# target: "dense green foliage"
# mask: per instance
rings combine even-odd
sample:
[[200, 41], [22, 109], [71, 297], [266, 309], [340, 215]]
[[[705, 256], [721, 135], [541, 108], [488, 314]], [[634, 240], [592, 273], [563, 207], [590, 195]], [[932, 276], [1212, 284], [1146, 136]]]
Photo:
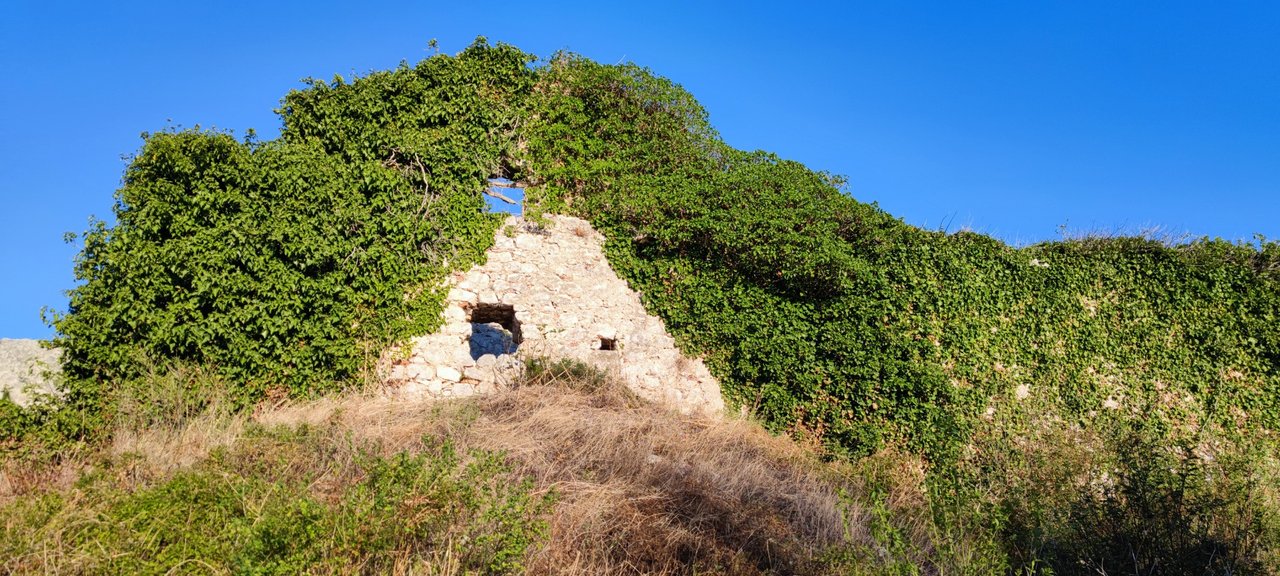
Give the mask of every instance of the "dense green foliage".
[[[840, 192], [841, 180], [767, 154], [736, 151], [717, 141], [697, 103], [669, 82], [633, 68], [561, 57], [548, 66], [528, 134], [530, 201], [548, 210], [567, 210], [589, 218], [607, 235], [610, 260], [689, 350], [706, 356], [726, 395], [775, 427], [820, 444], [833, 454], [860, 457], [887, 445], [923, 455], [934, 469], [927, 479], [939, 528], [990, 534], [1007, 551], [1006, 569], [1093, 573], [1125, 566], [1145, 573], [1262, 572], [1275, 563], [1280, 546], [1275, 452], [1280, 413], [1280, 243], [1236, 244], [1207, 239], [1176, 245], [1138, 237], [1088, 237], [1015, 248], [975, 233], [948, 234], [917, 229]], [[1081, 426], [1090, 431], [1089, 441], [1063, 436]], [[1009, 477], [1042, 475], [1039, 485]], [[1084, 444], [1091, 452], [1074, 454], [1071, 441]], [[1071, 456], [1046, 459], [1045, 450]]]
[[1154, 389], [1207, 402], [1220, 423], [1228, 423], [1231, 410], [1243, 411], [1262, 430], [1280, 429], [1280, 244], [1236, 245], [1209, 239], [1175, 247], [1139, 238], [1102, 238], [1049, 243], [1018, 249], [974, 233], [946, 234], [915, 229], [840, 192], [838, 179], [765, 154], [734, 151], [714, 139], [700, 109], [680, 90], [637, 69], [562, 58], [551, 64], [529, 137], [534, 199], [553, 210], [567, 208], [590, 218], [610, 237], [610, 262], [646, 295], [646, 302], [695, 352], [707, 353], [729, 396], [779, 426], [818, 437], [836, 453], [864, 453], [891, 439], [940, 458], [953, 456], [990, 398], [1024, 384], [1049, 390], [1078, 415], [1098, 410], [1109, 396], [1124, 400], [1125, 409], [1144, 410]]
[[[1084, 516], [1045, 517], [1054, 508], [1023, 493], [989, 498], [978, 506], [996, 528], [1031, 539], [1011, 538], [1010, 568], [1066, 567], [1100, 545], [1078, 531], [1112, 517], [1110, 542], [1168, 543], [1178, 521], [1228, 509], [1268, 546], [1280, 546], [1276, 505], [1254, 495], [1273, 488], [1264, 455], [1280, 431], [1280, 243], [1235, 244], [1209, 239], [1174, 245], [1137, 237], [1090, 237], [1015, 248], [974, 232], [948, 234], [917, 229], [844, 193], [842, 180], [766, 153], [737, 151], [719, 140], [700, 105], [683, 89], [634, 65], [609, 66], [562, 54], [539, 66], [515, 48], [478, 43], [455, 57], [442, 56], [348, 81], [315, 82], [283, 99], [283, 135], [273, 142], [239, 142], [221, 133], [188, 131], [151, 134], [127, 171], [112, 227], [98, 224], [86, 234], [69, 312], [55, 322], [66, 350], [72, 404], [90, 412], [110, 407], [102, 388], [135, 376], [149, 357], [207, 364], [239, 384], [242, 402], [279, 390], [296, 395], [351, 384], [392, 341], [436, 327], [444, 273], [480, 259], [495, 226], [478, 195], [488, 176], [505, 175], [525, 184], [527, 212], [565, 212], [588, 217], [607, 237], [609, 259], [691, 354], [704, 355], [730, 401], [834, 456], [857, 458], [889, 446], [924, 457], [935, 497], [961, 501], [993, 490], [1004, 457], [1034, 457], [1023, 440], [1038, 437], [1038, 428], [1107, 430], [1096, 441], [1114, 459], [1093, 462], [1120, 482], [1101, 485], [1094, 499], [1071, 500]], [[1183, 500], [1187, 484], [1147, 465], [1161, 461], [1176, 471], [1222, 461], [1243, 461], [1193, 493], [1209, 498], [1234, 485], [1247, 501], [1196, 508]], [[1186, 546], [1192, 566], [1227, 530], [1206, 519]], [[1172, 522], [1150, 533], [1140, 509]], [[1121, 546], [1102, 555], [1137, 558], [1133, 548]], [[1041, 419], [1016, 407], [1036, 406]], [[1123, 432], [1142, 422], [1142, 434]]]
[[514, 141], [512, 132], [522, 111], [515, 103], [531, 82], [527, 56], [513, 49], [479, 45], [455, 57], [442, 56], [352, 81], [315, 82], [286, 96], [281, 111], [284, 122], [281, 138], [271, 142], [237, 141], [227, 134], [195, 130], [144, 135], [145, 144], [129, 166], [117, 197], [115, 225], [95, 224], [87, 234], [75, 272], [82, 283], [71, 292], [69, 312], [54, 322], [65, 351], [72, 403], [91, 411], [102, 403], [102, 388], [113, 381], [135, 377], [146, 358], [185, 361], [210, 365], [241, 384], [242, 400], [253, 401], [273, 389], [295, 395], [348, 385], [393, 341], [436, 328], [442, 299], [438, 286], [447, 270], [470, 266], [488, 246], [498, 219], [485, 215], [480, 193]]

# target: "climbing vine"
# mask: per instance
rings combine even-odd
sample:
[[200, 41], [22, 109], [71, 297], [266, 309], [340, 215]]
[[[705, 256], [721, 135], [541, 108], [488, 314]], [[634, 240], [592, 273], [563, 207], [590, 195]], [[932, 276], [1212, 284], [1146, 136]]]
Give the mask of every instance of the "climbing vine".
[[1237, 430], [1232, 414], [1249, 413], [1245, 428], [1280, 428], [1278, 244], [1235, 244], [1207, 239], [1175, 246], [1137, 238], [1099, 238], [1045, 243], [1017, 249], [976, 233], [945, 234], [917, 229], [845, 193], [841, 179], [765, 153], [734, 150], [720, 140], [699, 103], [681, 87], [636, 65], [604, 65], [567, 53], [540, 62], [512, 47], [479, 41], [456, 56], [440, 55], [351, 80], [313, 81], [283, 98], [281, 137], [267, 143], [199, 129], [147, 134], [118, 191], [115, 224], [96, 223], [85, 236], [68, 313], [56, 320], [74, 404], [99, 407], [104, 386], [136, 376], [143, 357], [209, 364], [239, 384], [246, 403], [274, 393], [304, 394], [354, 383], [386, 345], [437, 326], [443, 275], [481, 259], [497, 223], [479, 198], [489, 176], [502, 175], [526, 185], [526, 212], [571, 212], [588, 218], [607, 235], [610, 261], [678, 337], [688, 353], [706, 356], [727, 397], [774, 427], [821, 444], [833, 454], [864, 454], [890, 442], [942, 460], [954, 459], [991, 401], [1022, 385], [1043, 392], [1075, 414], [1087, 415], [1120, 396], [1135, 406], [1167, 394], [1191, 395], [1218, 422]]
[[816, 440], [836, 454], [864, 454], [888, 442], [903, 443], [940, 461], [955, 457], [989, 402], [1020, 386], [1041, 390], [1079, 416], [1099, 411], [1107, 400], [1125, 397], [1132, 407], [1156, 401], [1156, 396], [1190, 395], [1226, 428], [1238, 429], [1230, 413], [1250, 413], [1249, 426], [1280, 429], [1280, 243], [1235, 244], [1209, 238], [1178, 245], [1130, 237], [1076, 239], [1015, 248], [975, 233], [946, 234], [917, 229], [842, 192], [840, 179], [764, 153], [736, 151], [718, 140], [697, 103], [676, 85], [634, 66], [608, 66], [564, 56], [543, 70], [527, 135], [535, 203], [588, 217], [608, 235], [610, 263], [635, 286], [692, 353], [705, 354], [728, 396], [776, 427]]
[[[929, 510], [938, 526], [1001, 533], [1010, 573], [1070, 572], [1114, 560], [1164, 570], [1171, 556], [1187, 567], [1268, 565], [1280, 547], [1280, 516], [1274, 504], [1274, 449], [1280, 429], [1280, 243], [1263, 239], [1248, 244], [1205, 239], [1175, 245], [1138, 237], [1087, 237], [1014, 248], [984, 235], [919, 230], [846, 193], [842, 179], [766, 153], [735, 150], [720, 140], [699, 103], [678, 85], [634, 64], [606, 65], [564, 52], [541, 62], [511, 46], [479, 40], [463, 51], [351, 79], [311, 80], [281, 100], [281, 137], [265, 142], [197, 128], [146, 133], [116, 195], [114, 223], [93, 222], [83, 238], [67, 312], [53, 319], [67, 377], [65, 403], [26, 411], [0, 399], [0, 441], [30, 433], [43, 440], [91, 436], [113, 417], [113, 390], [172, 366], [197, 366], [231, 382], [241, 407], [269, 398], [308, 395], [358, 384], [389, 345], [439, 327], [445, 275], [481, 261], [499, 222], [480, 198], [491, 176], [507, 177], [526, 188], [526, 216], [555, 212], [587, 217], [607, 237], [606, 255], [690, 354], [705, 357], [730, 404], [838, 459], [889, 451], [909, 454], [928, 469]], [[1114, 481], [1081, 487], [1079, 463], [1095, 464]], [[1052, 482], [1020, 484], [1004, 474], [1015, 469], [1058, 477]], [[1075, 441], [1104, 437], [1071, 461]]]
[[109, 409], [104, 392], [115, 382], [135, 378], [152, 362], [175, 361], [209, 365], [238, 385], [239, 400], [249, 403], [270, 394], [302, 395], [347, 386], [362, 378], [380, 351], [396, 340], [435, 329], [441, 308], [440, 281], [449, 270], [467, 267], [484, 255], [498, 219], [486, 213], [479, 192], [515, 144], [515, 131], [525, 113], [521, 101], [533, 82], [530, 57], [513, 48], [479, 42], [456, 56], [441, 56], [353, 80], [313, 81], [285, 96], [279, 112], [284, 122], [280, 138], [270, 142], [238, 141], [227, 133], [197, 129], [143, 134], [144, 144], [127, 168], [115, 207], [115, 224], [96, 222], [84, 236], [68, 312], [55, 320], [56, 344], [64, 348], [70, 403], [92, 414]]

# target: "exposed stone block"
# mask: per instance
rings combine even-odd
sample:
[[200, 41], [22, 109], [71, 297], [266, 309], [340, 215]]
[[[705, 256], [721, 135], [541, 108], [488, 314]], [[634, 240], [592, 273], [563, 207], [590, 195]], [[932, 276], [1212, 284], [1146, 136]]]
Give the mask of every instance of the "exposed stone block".
[[436, 375], [442, 380], [449, 382], [459, 382], [462, 378], [462, 374], [458, 369], [451, 366], [436, 366]]
[[449, 301], [460, 302], [471, 304], [476, 303], [477, 299], [476, 293], [459, 288], [452, 288], [449, 292], [447, 297]]
[[443, 315], [447, 323], [458, 323], [465, 322], [467, 317], [466, 311], [458, 306], [449, 305], [444, 308]]
[[423, 363], [413, 363], [408, 366], [407, 374], [408, 378], [419, 381], [423, 381], [433, 379], [436, 374], [436, 369], [434, 365]]

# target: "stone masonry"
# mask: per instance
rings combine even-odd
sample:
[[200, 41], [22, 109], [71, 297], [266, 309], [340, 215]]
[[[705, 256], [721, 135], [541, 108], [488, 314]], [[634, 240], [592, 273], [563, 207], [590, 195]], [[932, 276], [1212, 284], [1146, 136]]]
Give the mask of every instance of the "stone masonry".
[[60, 370], [60, 350], [43, 348], [37, 340], [0, 338], [0, 397], [7, 393], [11, 400], [22, 407], [30, 404], [34, 398], [43, 395], [58, 395], [56, 384]]
[[518, 217], [511, 217], [498, 232], [485, 264], [452, 277], [442, 327], [437, 333], [411, 339], [407, 350], [392, 351], [387, 354], [388, 386], [400, 395], [412, 397], [459, 397], [494, 391], [513, 382], [523, 367], [522, 358], [540, 357], [577, 359], [615, 374], [641, 397], [673, 406], [683, 412], [719, 413], [724, 408], [718, 384], [701, 360], [682, 356], [660, 319], [646, 313], [639, 296], [610, 267], [602, 251], [603, 237], [582, 219], [550, 215], [551, 225], [542, 230], [528, 225]]

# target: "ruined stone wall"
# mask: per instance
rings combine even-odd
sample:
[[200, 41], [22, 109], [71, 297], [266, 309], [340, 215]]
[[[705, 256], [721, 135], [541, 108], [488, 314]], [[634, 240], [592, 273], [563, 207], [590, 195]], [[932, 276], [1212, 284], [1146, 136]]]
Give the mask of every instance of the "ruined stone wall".
[[37, 340], [23, 339], [0, 339], [0, 395], [7, 394], [18, 405], [27, 406], [36, 395], [57, 395], [56, 384], [60, 370], [60, 350], [43, 348]]
[[718, 385], [701, 360], [683, 356], [660, 320], [645, 311], [640, 298], [610, 267], [602, 251], [603, 237], [582, 219], [550, 215], [551, 225], [542, 230], [527, 226], [519, 217], [511, 217], [499, 231], [486, 263], [452, 279], [442, 327], [437, 333], [412, 339], [407, 349], [388, 353], [388, 386], [399, 394], [413, 396], [457, 397], [492, 391], [513, 381], [522, 366], [522, 357], [574, 358], [615, 374], [642, 397], [667, 404], [685, 412], [718, 413], [724, 408]]

